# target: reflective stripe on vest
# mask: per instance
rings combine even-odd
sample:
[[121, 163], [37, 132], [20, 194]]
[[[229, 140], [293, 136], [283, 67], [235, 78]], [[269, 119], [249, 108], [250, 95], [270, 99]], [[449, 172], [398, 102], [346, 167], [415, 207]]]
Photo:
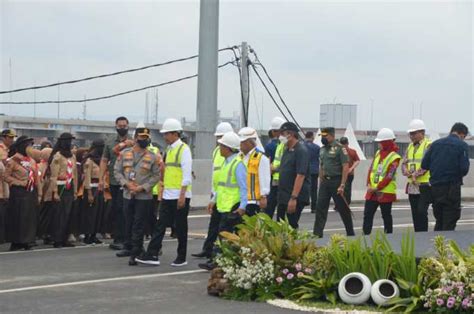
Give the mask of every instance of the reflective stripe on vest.
[[[374, 159], [370, 175], [370, 184], [372, 188], [376, 188], [379, 182], [384, 178], [387, 173], [389, 165], [395, 160], [402, 158], [396, 152], [392, 152], [383, 160], [380, 165], [380, 151], [377, 151], [376, 155]], [[396, 172], [390, 183], [384, 188], [380, 192], [392, 194], [396, 194], [397, 187], [396, 182]]]
[[221, 155], [219, 146], [218, 146], [214, 149], [212, 161], [213, 159], [213, 167], [212, 182], [214, 190], [215, 192], [217, 188], [217, 184], [219, 173], [225, 161], [225, 158]]
[[249, 158], [247, 166], [247, 184], [248, 192], [247, 197], [249, 201], [259, 201], [261, 197], [260, 187], [259, 172], [259, 165], [263, 154], [255, 150]]
[[[164, 189], [181, 189], [181, 187], [183, 176], [181, 165], [181, 161], [183, 152], [183, 148], [188, 146], [184, 142], [182, 144], [173, 148], [168, 148], [166, 154], [165, 163], [164, 180]], [[187, 186], [187, 191], [191, 191], [191, 185]]]
[[[147, 147], [148, 151], [149, 151], [156, 155], [160, 154], [159, 148], [151, 145], [151, 144]], [[153, 195], [159, 195], [160, 189], [160, 184], [158, 183], [153, 187], [152, 191]]]
[[274, 181], [279, 181], [280, 175], [278, 168], [279, 169], [281, 162], [282, 157], [284, 150], [285, 145], [283, 143], [279, 143], [277, 146], [274, 159], [272, 163], [273, 167], [277, 170], [274, 172], [272, 177]]
[[240, 189], [237, 180], [236, 173], [236, 169], [239, 164], [242, 163], [241, 159], [236, 156], [230, 163], [224, 164], [219, 172], [219, 178], [217, 184], [217, 200], [216, 205], [219, 212], [223, 213], [230, 212], [235, 205], [240, 202]]
[[[410, 144], [407, 150], [407, 162], [408, 160], [407, 166], [409, 171], [418, 171], [421, 167], [421, 163], [424, 156], [428, 148], [431, 143], [428, 139], [424, 139], [419, 145], [415, 151], [415, 147], [413, 143]], [[416, 178], [416, 183], [429, 183], [430, 175], [429, 170], [422, 175]], [[410, 177], [408, 182], [414, 183]]]

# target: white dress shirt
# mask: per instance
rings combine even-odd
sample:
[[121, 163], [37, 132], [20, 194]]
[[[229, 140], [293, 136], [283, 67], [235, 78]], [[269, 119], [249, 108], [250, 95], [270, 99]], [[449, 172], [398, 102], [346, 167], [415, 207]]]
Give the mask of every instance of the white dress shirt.
[[[259, 178], [260, 192], [262, 196], [267, 196], [270, 192], [271, 177], [270, 162], [268, 157], [262, 154], [259, 165]], [[244, 156], [243, 161], [247, 167], [248, 163], [250, 157], [254, 152], [256, 148], [253, 148], [249, 153]], [[248, 204], [258, 204], [258, 202], [249, 200]]]
[[[192, 157], [191, 152], [188, 146], [183, 147], [181, 162], [181, 167], [183, 175], [181, 186], [188, 186], [192, 184]], [[175, 200], [179, 199], [181, 189], [169, 189], [165, 188], [163, 191], [163, 199], [168, 200]], [[182, 144], [182, 141], [179, 139], [169, 146], [171, 149]], [[186, 191], [185, 197], [189, 198], [193, 197], [191, 191]], [[165, 170], [166, 173], [166, 167]]]

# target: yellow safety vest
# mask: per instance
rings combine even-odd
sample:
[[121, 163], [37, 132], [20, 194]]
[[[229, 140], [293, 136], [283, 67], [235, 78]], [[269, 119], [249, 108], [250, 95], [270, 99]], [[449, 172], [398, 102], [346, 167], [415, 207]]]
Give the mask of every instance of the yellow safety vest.
[[224, 164], [219, 172], [218, 180], [217, 185], [217, 201], [216, 206], [218, 211], [222, 213], [226, 213], [230, 212], [235, 205], [240, 202], [240, 189], [237, 181], [236, 172], [237, 167], [242, 161], [237, 155], [230, 163]]
[[[392, 152], [384, 159], [382, 163], [380, 163], [380, 151], [377, 151], [376, 155], [374, 159], [370, 175], [370, 183], [371, 187], [375, 189], [382, 178], [384, 178], [388, 170], [389, 165], [395, 160], [402, 158], [396, 152]], [[396, 173], [390, 183], [384, 188], [380, 192], [391, 194], [396, 194], [397, 187], [396, 182]]]
[[[431, 143], [428, 139], [423, 139], [419, 144], [418, 148], [415, 151], [415, 147], [413, 143], [410, 144], [407, 150], [407, 162], [408, 160], [407, 166], [409, 171], [418, 171], [421, 167], [422, 160], [427, 150]], [[429, 183], [430, 175], [430, 171], [426, 171], [422, 176], [416, 178], [416, 182], [420, 184], [421, 183]], [[408, 182], [413, 183], [411, 177]]]
[[[166, 154], [165, 163], [164, 180], [164, 189], [181, 189], [183, 174], [181, 166], [181, 162], [183, 153], [183, 149], [188, 146], [184, 143], [180, 144], [182, 145], [178, 145], [173, 148], [168, 148]], [[187, 185], [187, 191], [191, 191], [191, 185]]]
[[[263, 155], [260, 151], [255, 150], [249, 158], [247, 165], [247, 186], [248, 192], [247, 197], [249, 201], [259, 201], [261, 197], [260, 185], [259, 172], [259, 165]], [[240, 158], [244, 158], [243, 154]]]
[[[160, 152], [159, 148], [154, 146], [151, 144], [147, 147], [148, 151], [149, 151], [156, 155], [159, 155], [160, 153]], [[152, 188], [153, 195], [159, 195], [160, 189], [160, 184], [158, 183]]]
[[215, 191], [217, 191], [217, 184], [219, 173], [225, 161], [225, 158], [221, 155], [219, 146], [218, 146], [214, 149], [212, 158], [213, 164], [213, 171], [212, 182], [214, 190]]
[[278, 182], [280, 177], [279, 169], [281, 162], [281, 161], [285, 146], [283, 143], [279, 143], [277, 146], [275, 153], [274, 159], [272, 163], [273, 167], [278, 170], [274, 172], [272, 177], [274, 181]]

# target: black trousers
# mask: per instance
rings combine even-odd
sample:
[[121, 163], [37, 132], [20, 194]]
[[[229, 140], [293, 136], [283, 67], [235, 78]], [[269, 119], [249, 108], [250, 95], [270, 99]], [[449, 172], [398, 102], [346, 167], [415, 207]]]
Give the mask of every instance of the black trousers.
[[337, 194], [337, 190], [340, 185], [340, 178], [335, 178], [333, 179], [325, 179], [321, 181], [319, 189], [318, 200], [315, 218], [313, 233], [317, 236], [322, 238], [325, 225], [327, 221], [328, 212], [331, 198], [332, 198], [334, 202], [345, 227], [347, 235], [351, 236], [355, 234], [354, 231], [351, 213], [349, 208], [341, 196]]
[[373, 225], [374, 216], [377, 209], [380, 205], [383, 220], [384, 224], [384, 233], [393, 233], [393, 221], [391, 211], [392, 207], [392, 203], [380, 203], [376, 201], [366, 200], [364, 210], [363, 227], [363, 231], [366, 236], [371, 233]]
[[8, 207], [8, 201], [4, 199], [0, 199], [0, 244], [4, 243], [6, 238], [6, 215]]
[[177, 200], [162, 200], [159, 213], [159, 218], [154, 230], [151, 240], [147, 249], [147, 253], [153, 256], [157, 256], [162, 247], [162, 243], [167, 227], [174, 224], [176, 228], [176, 233], [178, 241], [178, 246], [177, 251], [178, 259], [186, 260], [187, 248], [188, 224], [187, 216], [188, 218], [190, 203], [190, 199], [186, 197], [184, 208], [178, 209], [177, 206]]
[[311, 212], [315, 212], [317, 207], [318, 189], [319, 174], [311, 174], [311, 188], [310, 192], [311, 202]]
[[60, 198], [60, 202], [52, 202], [53, 210], [53, 216], [52, 223], [53, 227], [52, 234], [52, 238], [55, 243], [63, 243], [67, 242], [70, 231], [70, 218], [73, 206], [74, 200], [74, 192], [72, 187], [69, 191], [65, 189], [61, 192], [62, 187], [59, 185]]
[[430, 203], [432, 203], [431, 187], [428, 185], [420, 185], [419, 190], [420, 188], [420, 194], [409, 194], [409, 199], [411, 210], [414, 227], [415, 232], [424, 232], [428, 231], [428, 210]]
[[124, 249], [131, 250], [132, 256], [139, 256], [143, 251], [143, 240], [145, 229], [145, 225], [149, 217], [149, 211], [151, 200], [124, 199], [123, 201], [125, 217], [125, 234]]
[[351, 204], [352, 194], [352, 184], [354, 179], [354, 175], [349, 175], [346, 182], [344, 190], [344, 195], [348, 204], [350, 205]]
[[434, 231], [442, 231], [455, 230], [457, 222], [461, 215], [461, 184], [446, 184], [448, 185], [432, 186], [433, 207], [433, 211], [436, 221]]
[[289, 223], [293, 228], [298, 229], [299, 225], [299, 221], [301, 214], [302, 211], [307, 204], [303, 202], [297, 201], [296, 210], [295, 212], [291, 214], [287, 212], [288, 207], [288, 203], [286, 203], [278, 204], [277, 215], [277, 220], [283, 220], [287, 218]]
[[278, 186], [273, 186], [272, 184], [271, 188], [270, 193], [267, 198], [267, 208], [265, 209], [265, 213], [268, 215], [273, 219], [274, 214], [277, 206], [278, 190]]
[[218, 212], [216, 206], [214, 206], [210, 219], [209, 223], [207, 236], [203, 245], [203, 246], [202, 250], [208, 254], [209, 256], [212, 253], [215, 241], [217, 240], [219, 232], [219, 227], [222, 213]]
[[125, 221], [123, 207], [124, 209], [123, 202], [123, 190], [121, 186], [117, 185], [110, 185], [110, 190], [112, 198], [112, 210], [113, 232], [114, 243], [121, 243], [124, 241], [125, 229]]

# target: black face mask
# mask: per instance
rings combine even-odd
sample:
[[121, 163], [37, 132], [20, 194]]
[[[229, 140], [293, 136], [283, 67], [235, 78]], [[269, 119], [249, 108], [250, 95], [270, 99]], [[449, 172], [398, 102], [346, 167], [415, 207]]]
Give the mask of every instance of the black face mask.
[[327, 145], [329, 144], [329, 140], [325, 137], [322, 137], [321, 142], [322, 144], [326, 146]]
[[144, 149], [150, 144], [150, 139], [146, 139], [144, 140], [138, 140], [136, 141], [141, 148]]
[[127, 135], [128, 133], [128, 128], [117, 128], [116, 130], [119, 135], [119, 136], [123, 137]]

